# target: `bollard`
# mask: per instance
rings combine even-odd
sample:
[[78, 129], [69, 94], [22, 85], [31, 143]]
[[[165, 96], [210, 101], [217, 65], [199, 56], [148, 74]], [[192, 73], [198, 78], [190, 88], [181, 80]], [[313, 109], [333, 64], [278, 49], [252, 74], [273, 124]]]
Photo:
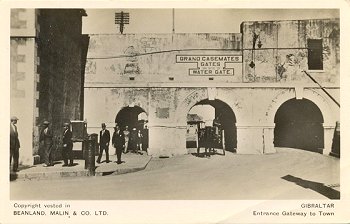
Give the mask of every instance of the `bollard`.
[[332, 145], [332, 149], [330, 155], [333, 156], [340, 158], [340, 122], [338, 121], [337, 120], [336, 125], [334, 132]]
[[91, 138], [94, 142], [95, 147], [94, 145], [95, 148], [95, 155], [98, 155], [99, 153], [98, 137], [98, 134], [94, 133], [90, 135]]
[[95, 174], [95, 143], [96, 145], [94, 138], [93, 139], [90, 135], [84, 142], [85, 147], [85, 167], [83, 167], [89, 171], [89, 176], [94, 176]]

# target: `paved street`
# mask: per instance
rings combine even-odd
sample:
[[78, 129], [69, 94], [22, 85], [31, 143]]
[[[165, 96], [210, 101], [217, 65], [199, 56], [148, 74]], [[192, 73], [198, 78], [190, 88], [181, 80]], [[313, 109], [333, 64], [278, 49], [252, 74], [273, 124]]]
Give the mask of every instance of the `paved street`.
[[[73, 166], [63, 167], [63, 161], [55, 161], [54, 166], [46, 167], [42, 166], [45, 164], [39, 164], [31, 166], [19, 166], [19, 171], [16, 173], [11, 173], [10, 177], [11, 181], [18, 180], [50, 180], [64, 178], [73, 178], [85, 176], [89, 176], [94, 175], [89, 173], [88, 169], [85, 169], [85, 160], [79, 159], [75, 159]], [[110, 163], [105, 162], [106, 158], [104, 154], [103, 156], [100, 164], [95, 163], [95, 176], [114, 175], [122, 174], [144, 170], [151, 158], [152, 157], [140, 152], [138, 153], [131, 153], [123, 154], [122, 161], [121, 165], [116, 163], [117, 158], [116, 155], [110, 155]], [[96, 161], [98, 157], [96, 155], [95, 159]]]
[[277, 154], [261, 155], [241, 155], [229, 153], [225, 156], [215, 155], [209, 158], [199, 157], [190, 154], [171, 158], [153, 158], [148, 164], [146, 169], [138, 172], [120, 175], [91, 177], [65, 178], [54, 180], [15, 181], [10, 183], [11, 191], [11, 199], [16, 199], [81, 200], [85, 199], [94, 200], [139, 199], [261, 199], [323, 199], [339, 197], [339, 159], [315, 153], [300, 150], [279, 148]]

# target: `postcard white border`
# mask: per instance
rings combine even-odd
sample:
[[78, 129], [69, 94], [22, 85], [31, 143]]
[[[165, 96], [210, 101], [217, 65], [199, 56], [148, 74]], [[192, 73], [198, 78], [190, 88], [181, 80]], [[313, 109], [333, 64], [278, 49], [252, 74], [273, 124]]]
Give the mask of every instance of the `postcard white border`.
[[[349, 30], [350, 18], [350, 1], [326, 0], [311, 1], [299, 0], [289, 1], [285, 0], [267, 1], [253, 1], [151, 1], [56, 1], [4, 1], [0, 2], [1, 9], [0, 13], [1, 17], [0, 24], [1, 29], [0, 44], [1, 48], [0, 55], [0, 83], [1, 87], [0, 102], [3, 103], [0, 118], [1, 130], [0, 134], [1, 156], [3, 160], [0, 164], [1, 173], [0, 178], [1, 189], [0, 194], [0, 223], [99, 223], [281, 223], [350, 223], [350, 149], [349, 133], [350, 127], [350, 121], [349, 117], [350, 109], [350, 81], [350, 34]], [[104, 201], [50, 201], [58, 203], [69, 203], [75, 210], [105, 210], [111, 214], [106, 217], [96, 216], [75, 218], [70, 220], [55, 217], [51, 218], [30, 217], [26, 216], [15, 217], [11, 215], [15, 201], [9, 199], [8, 150], [8, 121], [9, 115], [10, 51], [10, 8], [200, 8], [336, 8], [340, 8], [341, 34], [341, 131], [342, 136], [341, 141], [342, 154], [341, 161], [341, 197], [340, 201], [334, 200], [257, 200], [193, 201]], [[297, 209], [303, 203], [336, 203], [336, 217], [317, 219], [304, 219], [296, 217], [285, 218], [257, 217], [250, 215], [249, 211], [254, 208], [259, 209], [273, 209], [282, 207], [287, 210]], [[34, 203], [38, 201], [19, 201], [23, 203]]]

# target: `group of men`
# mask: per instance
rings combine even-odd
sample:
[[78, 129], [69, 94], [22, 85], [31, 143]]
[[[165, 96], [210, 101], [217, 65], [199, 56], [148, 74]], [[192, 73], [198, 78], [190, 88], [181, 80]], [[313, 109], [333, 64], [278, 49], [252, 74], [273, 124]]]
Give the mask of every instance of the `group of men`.
[[[114, 128], [114, 132], [112, 136], [112, 144], [115, 149], [115, 153], [117, 156], [117, 162], [118, 164], [122, 163], [121, 156], [123, 152], [127, 153], [129, 148], [134, 152], [138, 152], [138, 150], [142, 150], [143, 135], [139, 129], [138, 131], [134, 127], [130, 132], [128, 126], [122, 131], [118, 124]], [[50, 122], [44, 121], [42, 124], [42, 128], [39, 137], [40, 146], [43, 152], [44, 167], [54, 166], [53, 157], [54, 136], [50, 126]], [[10, 164], [13, 163], [13, 172], [18, 172], [19, 153], [20, 143], [16, 124], [19, 119], [15, 116], [11, 117], [10, 130]], [[73, 166], [73, 155], [72, 151], [73, 147], [72, 134], [69, 123], [64, 123], [62, 137], [62, 148], [63, 166]], [[110, 162], [109, 157], [110, 132], [106, 128], [106, 124], [102, 122], [102, 129], [100, 132], [100, 143], [99, 141], [100, 148], [97, 163], [101, 163], [101, 158], [104, 151], [106, 155], [106, 163]]]
[[[53, 159], [53, 146], [54, 142], [53, 138], [53, 134], [48, 121], [43, 121], [42, 128], [40, 132], [39, 141], [43, 151], [44, 163], [44, 167], [54, 166]], [[12, 172], [18, 172], [19, 156], [20, 142], [16, 124], [19, 119], [15, 116], [12, 115], [10, 125], [10, 166], [12, 162]], [[63, 126], [64, 130], [62, 136], [62, 154], [64, 163], [63, 166], [73, 166], [73, 162], [72, 147], [73, 149], [72, 133], [70, 129], [70, 124], [66, 122]]]
[[[117, 155], [117, 159], [116, 164], [122, 164], [121, 156], [123, 152], [127, 153], [130, 148], [133, 152], [137, 152], [138, 150], [142, 150], [142, 143], [143, 135], [140, 130], [137, 131], [134, 127], [130, 133], [129, 128], [127, 125], [123, 131], [120, 128], [118, 124], [116, 124], [112, 138], [112, 144], [115, 149], [115, 154]], [[100, 147], [99, 154], [98, 158], [96, 162], [101, 164], [101, 159], [104, 151], [106, 155], [106, 163], [110, 163], [109, 156], [109, 146], [111, 138], [110, 137], [110, 132], [106, 128], [106, 123], [101, 124], [102, 129], [99, 136], [100, 142]]]
[[[48, 121], [44, 121], [43, 123], [43, 127], [40, 133], [39, 140], [39, 141], [43, 148], [44, 154], [44, 167], [54, 166], [53, 159], [53, 134]], [[73, 148], [72, 133], [70, 129], [70, 124], [68, 123], [64, 123], [63, 127], [62, 142], [62, 155], [64, 163], [63, 166], [73, 166], [73, 157], [72, 150]]]

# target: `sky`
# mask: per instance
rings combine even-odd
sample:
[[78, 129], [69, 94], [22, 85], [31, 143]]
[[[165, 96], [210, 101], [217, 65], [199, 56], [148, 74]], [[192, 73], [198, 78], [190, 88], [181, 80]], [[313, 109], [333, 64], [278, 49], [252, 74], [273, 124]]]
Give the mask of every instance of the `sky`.
[[324, 18], [339, 18], [339, 10], [335, 9], [232, 9], [228, 8], [220, 9], [155, 9], [109, 9], [85, 9], [88, 16], [83, 18], [83, 34], [106, 34], [119, 33], [119, 27], [114, 24], [114, 13], [123, 11], [130, 13], [130, 24], [125, 26], [124, 33], [172, 33], [173, 25], [173, 11], [174, 13], [174, 21], [175, 33], [240, 33], [240, 24], [244, 21], [258, 21], [281, 20], [315, 19]]
[[203, 121], [209, 122], [213, 120], [215, 116], [215, 108], [210, 105], [195, 105], [194, 108], [193, 106], [189, 112], [189, 114], [196, 114], [202, 117], [203, 119]]

